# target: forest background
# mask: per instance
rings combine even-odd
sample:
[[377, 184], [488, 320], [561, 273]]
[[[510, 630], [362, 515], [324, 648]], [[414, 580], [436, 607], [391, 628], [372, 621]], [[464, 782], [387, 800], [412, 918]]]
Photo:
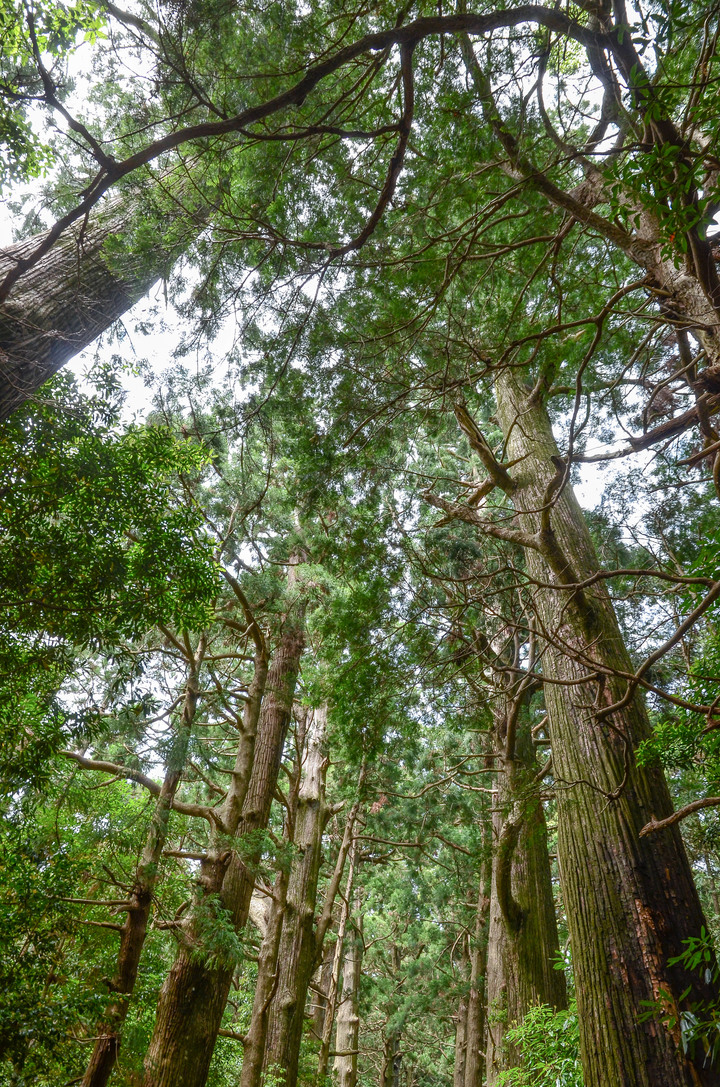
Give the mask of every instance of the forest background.
[[[175, 1087], [378, 1083], [379, 1087], [504, 1084], [670, 1087], [720, 1083], [720, 973], [716, 964], [720, 691], [717, 657], [720, 335], [717, 5], [669, 3], [439, 6], [196, 2], [4, 4], [0, 12], [0, 166], [17, 239], [0, 253], [1, 753], [3, 787], [0, 1037], [0, 1082]], [[603, 496], [583, 513], [573, 491], [585, 466], [596, 465]], [[88, 346], [96, 357], [80, 384], [62, 366]], [[129, 371], [145, 394], [132, 423], [123, 402]], [[157, 365], [171, 338], [172, 363]]]

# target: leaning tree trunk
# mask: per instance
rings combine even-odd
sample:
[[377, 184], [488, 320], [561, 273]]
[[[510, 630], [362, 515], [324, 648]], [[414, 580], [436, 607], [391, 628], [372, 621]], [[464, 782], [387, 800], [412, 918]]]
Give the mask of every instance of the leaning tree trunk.
[[172, 805], [184, 768], [199, 695], [198, 673], [205, 652], [206, 638], [203, 634], [189, 669], [181, 717], [170, 753], [162, 786], [156, 803], [132, 890], [126, 920], [121, 930], [116, 973], [110, 982], [113, 997], [106, 1011], [104, 1019], [97, 1027], [95, 1044], [80, 1087], [106, 1087], [118, 1058], [123, 1027], [136, 981], [155, 889], [158, 880], [160, 859], [166, 841]]
[[[539, 769], [535, 758], [524, 691], [515, 692], [519, 705], [507, 696], [496, 717], [496, 746], [502, 751], [494, 801], [493, 824], [493, 862], [486, 983], [488, 1018], [486, 1048], [486, 1086], [495, 1087], [502, 1072], [520, 1065], [520, 1053], [504, 1038], [508, 1028], [520, 1022], [532, 1007], [542, 1004], [558, 1009], [566, 1007], [567, 999], [564, 973], [553, 967], [559, 948], [544, 811], [540, 795]], [[517, 731], [513, 739], [507, 726], [515, 718]]]
[[[148, 292], [191, 244], [207, 219], [207, 212], [190, 189], [191, 202], [183, 200], [177, 184], [169, 177], [166, 182], [153, 183], [151, 201], [140, 197], [136, 188], [110, 200], [104, 209], [94, 214], [87, 223], [73, 225], [36, 264], [21, 276], [0, 309], [0, 420], [5, 419], [13, 410], [29, 398], [71, 358], [94, 341]], [[0, 251], [0, 279], [29, 258], [47, 236], [47, 231]], [[133, 253], [129, 242], [139, 230], [148, 231], [150, 226], [155, 228], [151, 246], [145, 245], [140, 253]]]
[[334, 1069], [337, 1074], [338, 1087], [356, 1087], [358, 1080], [358, 1063], [359, 1029], [360, 1021], [358, 1004], [363, 950], [362, 917], [359, 911], [360, 901], [356, 898], [356, 930], [345, 945], [342, 981], [342, 996], [337, 1010], [336, 1031], [336, 1053]]
[[[254, 882], [254, 870], [260, 855], [260, 845], [253, 843], [251, 856], [242, 859], [236, 850], [227, 850], [227, 834], [240, 839], [264, 829], [268, 821], [304, 645], [304, 608], [301, 600], [295, 602], [285, 620], [282, 636], [268, 673], [252, 761], [252, 767], [239, 815], [231, 817], [238, 797], [230, 793], [224, 805], [223, 834], [208, 864], [202, 893], [218, 896], [236, 932], [242, 930], [247, 921]], [[234, 962], [207, 963], [202, 956], [202, 935], [194, 930], [192, 919], [184, 933], [175, 962], [161, 990], [154, 1031], [145, 1061], [144, 1087], [204, 1087], [234, 972]], [[288, 587], [294, 586], [294, 566], [289, 568]]]
[[[530, 395], [513, 370], [500, 372], [496, 381], [498, 417], [506, 438], [509, 459], [517, 462], [508, 487], [524, 534], [528, 570], [535, 583], [533, 593], [544, 639], [543, 670], [558, 799], [560, 872], [574, 958], [585, 1087], [684, 1087], [720, 1084], [720, 1072], [703, 1067], [704, 1055], [683, 1053], [677, 1013], [695, 1002], [718, 998], [717, 990], [680, 964], [667, 963], [683, 951], [683, 940], [699, 934], [705, 922], [677, 825], [650, 839], [638, 836], [641, 828], [654, 817], [662, 818], [673, 810], [662, 770], [638, 767], [633, 752], [650, 731], [643, 699], [629, 690], [626, 677], [633, 669], [608, 595], [601, 580], [575, 591], [559, 587], [590, 578], [599, 568], [585, 520], [568, 483], [559, 490], [563, 469], [545, 407]], [[647, 1012], [647, 1003], [662, 1004], [675, 1023], [672, 1029]]]

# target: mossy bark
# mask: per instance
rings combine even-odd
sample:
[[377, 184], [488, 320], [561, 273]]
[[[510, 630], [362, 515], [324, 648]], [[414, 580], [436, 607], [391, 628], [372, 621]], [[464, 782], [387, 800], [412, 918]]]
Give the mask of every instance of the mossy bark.
[[[494, 800], [493, 825], [493, 871], [490, 901], [489, 944], [486, 981], [488, 1016], [486, 1043], [486, 1087], [496, 1087], [501, 1072], [520, 1065], [520, 1055], [505, 1038], [508, 1028], [522, 1020], [530, 1008], [538, 1004], [547, 1004], [557, 1009], [566, 1007], [567, 999], [564, 973], [553, 968], [559, 945], [552, 887], [546, 823], [537, 776], [539, 771], [532, 743], [528, 714], [520, 709], [516, 738], [510, 756], [501, 758]], [[506, 743], [505, 713], [497, 714], [496, 741], [501, 751]]]
[[[637, 744], [650, 733], [644, 701], [636, 692], [625, 701], [630, 661], [610, 599], [602, 580], [577, 590], [561, 588], [592, 576], [599, 569], [588, 528], [569, 484], [552, 493], [562, 466], [545, 406], [532, 398], [514, 371], [505, 370], [496, 379], [498, 417], [504, 433], [515, 486], [512, 498], [522, 530], [533, 538], [533, 546], [526, 546], [527, 569], [535, 584], [533, 594], [544, 643], [542, 662], [558, 799], [559, 832], [558, 855], [575, 968], [584, 1074], [587, 1087], [707, 1087], [720, 1083], [720, 1072], [703, 1067], [702, 1054], [684, 1054], [678, 1028], [670, 1029], [658, 1017], [646, 1017], [647, 1003], [663, 1003], [671, 1015], [694, 1001], [718, 1000], [718, 992], [699, 976], [668, 962], [683, 951], [683, 940], [698, 935], [705, 921], [677, 826], [649, 838], [640, 838], [639, 831], [652, 817], [662, 818], [672, 811], [669, 793], [661, 769], [638, 767], [634, 754]], [[541, 513], [552, 497], [551, 515]]]

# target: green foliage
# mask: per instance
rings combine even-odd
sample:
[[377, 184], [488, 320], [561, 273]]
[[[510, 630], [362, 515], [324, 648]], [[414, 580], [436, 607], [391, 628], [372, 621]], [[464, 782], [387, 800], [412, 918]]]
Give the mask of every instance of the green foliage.
[[[679, 1025], [682, 1049], [690, 1058], [708, 1068], [717, 1068], [720, 1064], [720, 1001], [695, 1001], [688, 1005], [687, 998], [690, 992], [689, 988], [675, 1000], [669, 993], [661, 991], [656, 1002], [646, 1008], [642, 1016], [643, 1021], [653, 1017], [660, 1018], [670, 1032], [675, 1033]], [[680, 964], [688, 971], [699, 975], [706, 985], [716, 985], [720, 977], [720, 971], [713, 941], [709, 933], [702, 927], [699, 937], [691, 937], [684, 941], [685, 949], [681, 955], [669, 960], [668, 966]]]
[[522, 1066], [500, 1073], [499, 1082], [505, 1087], [582, 1087], [583, 1081], [579, 1050], [579, 1029], [577, 1009], [573, 1006], [567, 1011], [557, 1012], [547, 1006], [539, 1005], [529, 1011], [521, 1023], [511, 1027], [505, 1035], [507, 1041], [517, 1047], [521, 1054]]
[[41, 2], [28, 5], [12, 0], [3, 0], [0, 10], [0, 185], [37, 178], [47, 172], [56, 158], [46, 133], [38, 133], [36, 119], [28, 109], [44, 97], [43, 71], [56, 96], [63, 96], [64, 70], [68, 59], [83, 42], [94, 43], [102, 36], [107, 19], [95, 0], [77, 0], [73, 3]]

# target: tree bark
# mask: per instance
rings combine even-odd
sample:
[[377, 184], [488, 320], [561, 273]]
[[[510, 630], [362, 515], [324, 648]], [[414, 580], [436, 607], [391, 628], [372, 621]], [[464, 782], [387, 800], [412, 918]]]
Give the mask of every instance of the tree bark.
[[311, 1017], [313, 1035], [322, 1042], [326, 1015], [328, 1007], [328, 995], [330, 988], [336, 943], [333, 938], [326, 943], [321, 964], [316, 972], [315, 979], [315, 986], [312, 991], [314, 1000]]
[[[265, 686], [249, 780], [244, 783], [236, 773], [235, 786], [226, 799], [218, 844], [201, 873], [200, 895], [206, 904], [209, 896], [217, 896], [237, 933], [246, 925], [254, 880], [254, 870], [262, 847], [251, 840], [250, 857], [227, 848], [228, 835], [239, 839], [256, 834], [267, 826], [304, 645], [304, 605], [301, 598], [291, 604]], [[160, 994], [154, 1031], [146, 1058], [143, 1087], [204, 1087], [234, 971], [234, 963], [209, 964], [203, 956], [201, 938], [192, 916], [182, 934], [178, 955]], [[288, 590], [295, 588], [294, 561], [288, 572]], [[244, 760], [241, 744], [237, 760]], [[245, 731], [253, 733], [252, 721]], [[249, 705], [257, 698], [254, 692]]]
[[181, 717], [170, 753], [161, 791], [156, 802], [130, 899], [126, 920], [121, 931], [116, 973], [109, 985], [114, 995], [107, 1009], [104, 1020], [96, 1029], [96, 1041], [80, 1087], [105, 1087], [117, 1062], [121, 1044], [122, 1030], [136, 982], [163, 850], [166, 841], [172, 805], [184, 768], [199, 696], [198, 675], [206, 647], [206, 638], [203, 634], [189, 669]]
[[[564, 972], [554, 969], [553, 961], [560, 950], [552, 889], [546, 822], [537, 777], [539, 770], [535, 757], [526, 706], [516, 707], [507, 696], [497, 717], [496, 742], [499, 749], [504, 749], [508, 738], [508, 715], [518, 713], [517, 733], [509, 757], [501, 757], [493, 808], [493, 868], [490, 907], [487, 972], [487, 995], [486, 1086], [495, 1087], [501, 1072], [520, 1065], [520, 1055], [505, 1039], [506, 1029], [520, 1022], [533, 1006], [544, 1004], [557, 1009], [566, 1007], [567, 999]], [[515, 695], [524, 702], [523, 691]]]
[[250, 1027], [244, 1040], [240, 1087], [255, 1087], [261, 1083], [269, 1010], [277, 985], [278, 978], [277, 967], [289, 877], [289, 871], [284, 866], [280, 871], [274, 885], [273, 896], [259, 955], [257, 976]]
[[526, 546], [528, 572], [537, 583], [533, 592], [545, 644], [542, 661], [558, 799], [559, 828], [558, 855], [576, 976], [584, 1074], [587, 1087], [681, 1087], [720, 1084], [720, 1073], [703, 1067], [703, 1054], [684, 1055], [679, 1034], [652, 1017], [640, 1022], [646, 1001], [666, 1003], [668, 1014], [699, 1000], [718, 999], [716, 990], [680, 964], [670, 967], [667, 960], [682, 953], [684, 939], [698, 935], [705, 922], [677, 825], [650, 840], [638, 832], [652, 817], [665, 817], [672, 809], [662, 771], [637, 766], [634, 748], [650, 731], [643, 699], [636, 694], [626, 700], [627, 681], [616, 674], [633, 672], [609, 596], [601, 582], [577, 591], [557, 588], [590, 576], [599, 568], [585, 520], [568, 483], [558, 492], [560, 464], [547, 411], [538, 399], [532, 400], [514, 371], [501, 371], [496, 380], [498, 413], [510, 460], [516, 460], [512, 498], [522, 530], [533, 535], [533, 545]]
[[314, 916], [321, 859], [323, 831], [326, 823], [325, 778], [328, 762], [326, 751], [327, 706], [315, 710], [307, 731], [303, 774], [299, 792], [294, 841], [298, 854], [292, 864], [279, 948], [277, 982], [269, 1010], [264, 1064], [267, 1071], [275, 1070], [282, 1073], [284, 1087], [295, 1087], [302, 1036], [306, 995], [316, 963]]
[[490, 864], [484, 857], [480, 869], [479, 889], [474, 931], [470, 944], [470, 984], [467, 1007], [466, 1048], [464, 1076], [464, 1087], [480, 1087], [485, 1060], [484, 1055], [485, 1030], [486, 1026], [486, 975], [488, 955], [488, 936]]
[[332, 1031], [337, 1004], [343, 943], [350, 913], [350, 899], [355, 874], [356, 856], [355, 841], [351, 839], [349, 847], [349, 864], [345, 890], [338, 927], [332, 971], [328, 992], [322, 1040], [318, 1061], [316, 1080], [317, 1087], [324, 1087], [327, 1077]]
[[336, 1025], [336, 1053], [334, 1069], [337, 1074], [338, 1087], [356, 1087], [358, 1078], [359, 1014], [358, 1004], [361, 973], [363, 945], [362, 930], [362, 918], [357, 908], [359, 904], [356, 900], [356, 930], [350, 940], [346, 941], [343, 968], [342, 997], [338, 1007]]
[[456, 1017], [456, 1024], [454, 1054], [453, 1087], [465, 1087], [465, 1079], [467, 1044], [468, 993], [465, 987], [467, 983], [467, 971], [469, 964], [468, 938], [466, 934], [463, 938], [463, 946], [461, 964], [461, 971], [463, 988], [460, 995]]
[[[8, 299], [0, 308], [0, 420], [5, 419], [12, 411], [35, 394], [41, 385], [138, 302], [190, 245], [207, 219], [207, 209], [182, 199], [180, 187], [168, 180], [178, 191], [169, 193], [165, 207], [164, 183], [155, 183], [156, 206], [141, 200], [136, 190], [112, 199], [85, 224], [76, 224], [60, 237], [42, 260], [21, 277]], [[39, 234], [0, 251], [0, 280], [39, 245], [45, 235]], [[146, 230], [151, 223], [157, 227], [152, 247], [134, 254], [129, 241], [137, 230]]]

